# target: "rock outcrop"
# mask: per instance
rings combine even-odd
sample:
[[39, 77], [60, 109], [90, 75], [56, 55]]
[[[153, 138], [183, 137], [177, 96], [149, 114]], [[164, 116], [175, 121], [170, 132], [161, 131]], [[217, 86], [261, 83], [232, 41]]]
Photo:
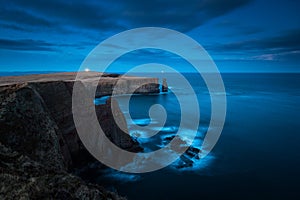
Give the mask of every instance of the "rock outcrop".
[[1, 144], [0, 145], [0, 199], [43, 199], [59, 199], [63, 200], [70, 199], [98, 199], [125, 200], [125, 198], [120, 197], [114, 193], [107, 191], [99, 185], [91, 184], [85, 182], [80, 178], [68, 173], [64, 170], [55, 169], [41, 163], [33, 160], [27, 156]]
[[[22, 198], [27, 199], [44, 197], [58, 199], [122, 199], [114, 194], [106, 191], [96, 185], [87, 184], [78, 177], [69, 174], [74, 168], [82, 166], [93, 160], [93, 158], [87, 151], [82, 144], [77, 134], [73, 120], [72, 111], [72, 88], [74, 83], [75, 73], [59, 73], [61, 74], [22, 76], [23, 77], [0, 77], [0, 155], [1, 159], [0, 164], [0, 199], [18, 199]], [[120, 130], [113, 119], [110, 103], [115, 103], [109, 99], [105, 105], [96, 106], [96, 112], [101, 126], [105, 128], [105, 132], [109, 139], [120, 147], [127, 150], [136, 152], [141, 150], [138, 143], [132, 139], [129, 135]], [[157, 79], [113, 76], [105, 75], [98, 84], [96, 95], [100, 96], [111, 95], [113, 88], [117, 81], [122, 81], [119, 93], [125, 93], [130, 91], [130, 84], [142, 84], [143, 86], [137, 89], [139, 93], [150, 93], [158, 91], [158, 87], [152, 84]], [[86, 79], [94, 79], [100, 73], [89, 73]], [[115, 116], [120, 116], [122, 122], [126, 122], [120, 110], [117, 109], [113, 112], [120, 112]]]
[[166, 79], [167, 78], [163, 78], [162, 88], [162, 92], [168, 92], [168, 85]]

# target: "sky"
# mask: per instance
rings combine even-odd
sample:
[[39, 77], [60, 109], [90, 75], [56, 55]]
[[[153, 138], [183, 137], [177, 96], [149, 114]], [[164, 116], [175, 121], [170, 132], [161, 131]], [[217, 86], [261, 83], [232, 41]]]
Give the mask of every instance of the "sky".
[[[188, 35], [204, 47], [215, 62], [221, 72], [300, 72], [300, 18], [299, 13], [300, 1], [296, 0], [168, 0], [161, 1], [155, 0], [114, 0], [106, 1], [93, 0], [85, 1], [51, 0], [47, 1], [35, 0], [12, 0], [8, 1], [0, 0], [0, 71], [77, 71], [85, 58], [100, 42], [120, 32], [134, 28], [145, 27], [160, 27], [172, 29]], [[133, 52], [120, 58], [114, 65], [111, 70], [120, 72], [128, 70], [133, 65], [150, 62], [162, 62], [167, 60], [166, 64], [171, 65], [176, 63], [178, 70], [189, 71], [189, 67], [181, 58], [150, 49], [142, 51]]]

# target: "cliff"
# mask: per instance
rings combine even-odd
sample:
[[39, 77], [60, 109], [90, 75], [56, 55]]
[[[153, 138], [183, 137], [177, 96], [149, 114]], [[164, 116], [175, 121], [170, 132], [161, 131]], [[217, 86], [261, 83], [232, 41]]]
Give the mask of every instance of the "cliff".
[[[74, 124], [72, 114], [72, 89], [76, 73], [60, 73], [58, 74], [37, 75], [14, 77], [0, 77], [0, 100], [1, 104], [0, 111], [0, 183], [0, 199], [5, 199], [26, 198], [24, 199], [47, 197], [45, 198], [66, 199], [122, 199], [114, 194], [106, 191], [99, 186], [88, 184], [83, 181], [78, 177], [69, 174], [74, 168], [82, 166], [94, 160], [84, 147], [78, 137]], [[136, 91], [139, 93], [150, 93], [158, 91], [158, 85], [150, 83], [157, 79], [111, 76], [105, 74], [89, 72], [83, 81], [90, 81], [100, 75], [104, 76], [98, 84], [96, 96], [101, 96], [110, 95], [114, 86], [118, 80], [123, 82], [120, 85], [118, 93], [124, 93], [129, 92], [134, 84], [145, 84]], [[116, 103], [108, 99], [107, 104], [96, 106], [96, 112], [101, 126], [104, 127], [106, 134], [110, 140], [120, 147], [130, 151], [141, 151], [138, 143], [131, 139], [129, 135], [121, 131], [116, 124], [113, 118], [110, 103]], [[125, 124], [125, 119], [118, 107], [114, 110]]]
[[[155, 93], [159, 93], [158, 78], [138, 77], [126, 76], [122, 76], [115, 74], [108, 74], [96, 72], [81, 72], [78, 79], [81, 79], [81, 81], [90, 82], [94, 82], [97, 78], [101, 76], [101, 78], [98, 84], [97, 90], [95, 96], [98, 97], [104, 96], [111, 95], [113, 90], [114, 89], [116, 94], [126, 94], [134, 92], [141, 94]], [[57, 82], [61, 81], [65, 83], [71, 83], [75, 80], [77, 73], [71, 72], [66, 73], [44, 74], [29, 75], [25, 76], [14, 76], [0, 77], [0, 87], [10, 85], [24, 83], [38, 83]], [[118, 82], [118, 87], [114, 88], [115, 87]], [[134, 88], [138, 88], [135, 91]]]

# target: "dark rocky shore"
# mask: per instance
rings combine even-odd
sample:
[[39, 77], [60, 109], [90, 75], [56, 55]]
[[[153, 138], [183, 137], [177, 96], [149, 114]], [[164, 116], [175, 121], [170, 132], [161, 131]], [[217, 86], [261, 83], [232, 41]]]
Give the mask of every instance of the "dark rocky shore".
[[[95, 161], [82, 144], [78, 136], [74, 125], [72, 113], [72, 89], [76, 73], [61, 73], [57, 74], [36, 75], [13, 77], [0, 77], [0, 84], [0, 199], [120, 199], [124, 198], [106, 190], [99, 185], [88, 183], [73, 173], [77, 169]], [[159, 93], [158, 80], [153, 78], [123, 77], [116, 75], [103, 74], [94, 72], [87, 72], [83, 81], [92, 81], [99, 75], [104, 76], [98, 84], [96, 96], [102, 96], [111, 95], [113, 87], [118, 80], [123, 82], [118, 92], [123, 94], [130, 91], [130, 86], [137, 84], [143, 84], [135, 93]], [[109, 99], [106, 104], [95, 107], [100, 124], [104, 126], [105, 132], [109, 139], [123, 149], [134, 152], [141, 151], [140, 145], [128, 135], [118, 128], [113, 118], [110, 104], [115, 102]], [[126, 123], [124, 116], [119, 109], [114, 109], [119, 117]]]

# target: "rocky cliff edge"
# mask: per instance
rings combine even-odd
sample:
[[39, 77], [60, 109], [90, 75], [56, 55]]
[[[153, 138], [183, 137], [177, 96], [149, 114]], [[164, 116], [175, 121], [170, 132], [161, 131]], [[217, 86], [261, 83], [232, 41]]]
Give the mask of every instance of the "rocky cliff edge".
[[[0, 77], [0, 84], [0, 188], [0, 199], [38, 199], [42, 198], [51, 199], [124, 199], [115, 194], [107, 191], [101, 187], [84, 182], [82, 179], [71, 174], [72, 170], [77, 167], [83, 166], [89, 162], [93, 161], [93, 157], [89, 154], [82, 144], [77, 134], [74, 124], [72, 114], [72, 89], [76, 73], [61, 73], [57, 74], [36, 75], [13, 77]], [[89, 72], [84, 80], [79, 81], [90, 81], [100, 75], [103, 76], [98, 84], [96, 96], [100, 96], [111, 95], [113, 87], [119, 80], [123, 81], [124, 89], [119, 93], [125, 93], [130, 90], [130, 87], [135, 84], [144, 84], [136, 91], [139, 93], [149, 93], [158, 92], [158, 84], [153, 84], [157, 79], [131, 77], [123, 77], [115, 75], [111, 75], [101, 73]], [[108, 100], [106, 104], [95, 107], [99, 122], [105, 129], [105, 133], [111, 141], [120, 147], [127, 150], [136, 152], [141, 150], [138, 143], [133, 140], [130, 136], [118, 128], [113, 118], [110, 104], [115, 102]], [[125, 124], [124, 117], [119, 109], [114, 109], [114, 112], [120, 112], [115, 116], [120, 116]]]

